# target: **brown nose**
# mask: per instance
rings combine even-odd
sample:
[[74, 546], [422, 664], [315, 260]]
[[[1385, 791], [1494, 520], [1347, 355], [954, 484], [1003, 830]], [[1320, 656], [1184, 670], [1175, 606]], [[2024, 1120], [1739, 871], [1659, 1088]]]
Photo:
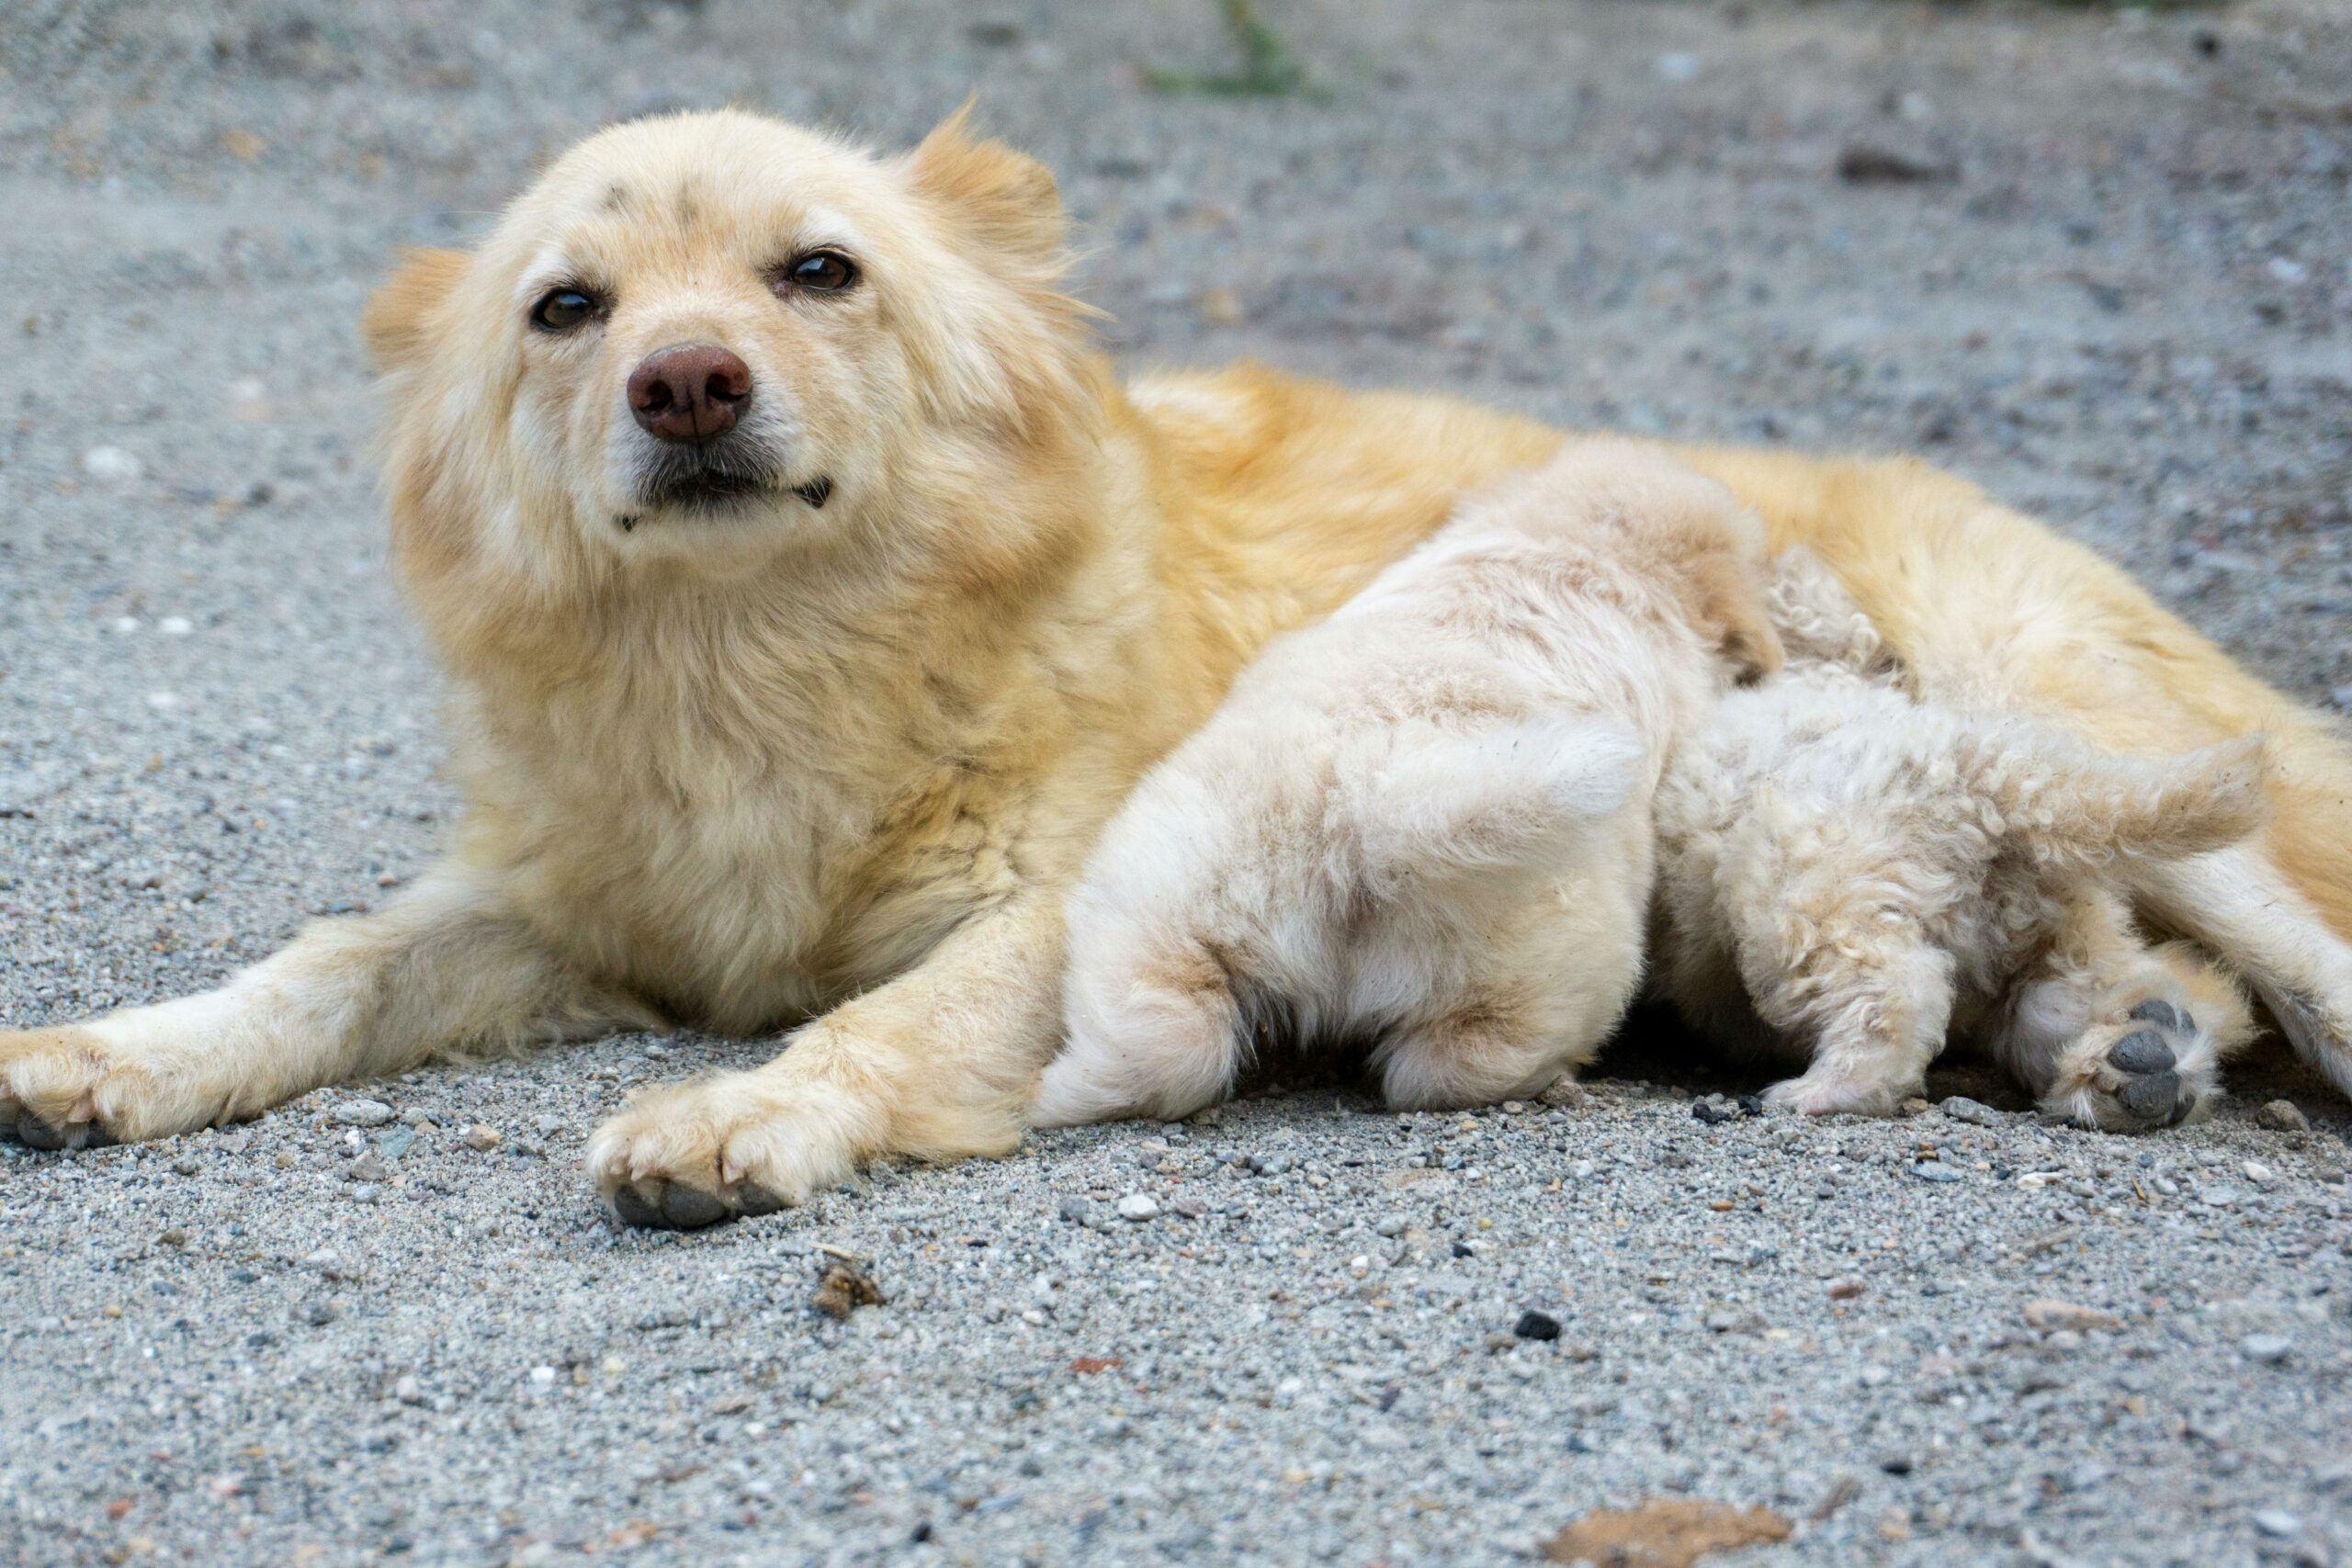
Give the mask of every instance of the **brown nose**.
[[661, 349], [647, 356], [631, 374], [627, 386], [628, 400], [638, 423], [661, 441], [695, 443], [722, 434], [732, 427], [752, 395], [752, 374], [743, 361], [727, 349], [710, 344], [683, 344]]

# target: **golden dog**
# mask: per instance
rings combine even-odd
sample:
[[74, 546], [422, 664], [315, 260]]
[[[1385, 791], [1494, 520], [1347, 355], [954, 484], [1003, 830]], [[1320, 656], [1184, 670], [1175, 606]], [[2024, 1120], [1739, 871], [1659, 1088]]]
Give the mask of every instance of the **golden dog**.
[[[589, 139], [514, 204], [478, 252], [415, 254], [369, 305], [365, 329], [388, 377], [391, 510], [399, 568], [462, 696], [454, 750], [468, 814], [449, 858], [379, 914], [322, 923], [214, 993], [0, 1038], [0, 1108], [37, 1144], [156, 1136], [245, 1115], [328, 1081], [400, 1070], [440, 1052], [504, 1050], [674, 1021], [732, 1032], [800, 1026], [771, 1064], [641, 1096], [592, 1140], [594, 1175], [627, 1219], [688, 1225], [793, 1201], [872, 1157], [1006, 1152], [1058, 1032], [1062, 900], [1095, 835], [1144, 767], [1203, 721], [1251, 653], [1277, 631], [1320, 618], [1442, 521], [1464, 491], [1548, 457], [1562, 436], [1538, 424], [1424, 397], [1351, 393], [1251, 368], [1119, 385], [1089, 344], [1086, 310], [1061, 294], [1066, 220], [1044, 167], [951, 121], [896, 159], [756, 117], [727, 112], [634, 122]], [[2352, 755], [2319, 718], [2263, 688], [2098, 559], [1924, 466], [1695, 450], [1682, 454], [1830, 564], [1928, 694], [1952, 689], [2066, 723], [2108, 749], [2170, 752], [2266, 729], [2278, 764], [2268, 839], [2175, 867], [2142, 891], [2148, 912], [2248, 978], [2302, 1051], [2352, 1089]]]

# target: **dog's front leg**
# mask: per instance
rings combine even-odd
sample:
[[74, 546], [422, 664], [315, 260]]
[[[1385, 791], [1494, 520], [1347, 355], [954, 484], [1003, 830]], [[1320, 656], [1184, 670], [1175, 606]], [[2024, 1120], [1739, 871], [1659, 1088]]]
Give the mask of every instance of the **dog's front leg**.
[[801, 1028], [780, 1055], [760, 1068], [707, 1077], [643, 1093], [598, 1130], [588, 1149], [589, 1169], [618, 1214], [632, 1224], [692, 1229], [739, 1214], [767, 1213], [846, 1178], [861, 1161], [892, 1155], [940, 1159], [1008, 1153], [1019, 1143], [1025, 1102], [1057, 1038], [1063, 928], [1058, 896], [1039, 889], [1017, 896], [956, 931], [918, 967]]
[[325, 1083], [398, 1071], [450, 1048], [501, 1050], [655, 1022], [639, 1010], [601, 997], [541, 946], [485, 880], [456, 865], [434, 870], [377, 914], [313, 923], [282, 952], [241, 972], [219, 990], [58, 1027], [0, 1033], [0, 1115], [26, 1142], [50, 1148], [75, 1147], [95, 1134], [126, 1141], [158, 1137], [249, 1116]]

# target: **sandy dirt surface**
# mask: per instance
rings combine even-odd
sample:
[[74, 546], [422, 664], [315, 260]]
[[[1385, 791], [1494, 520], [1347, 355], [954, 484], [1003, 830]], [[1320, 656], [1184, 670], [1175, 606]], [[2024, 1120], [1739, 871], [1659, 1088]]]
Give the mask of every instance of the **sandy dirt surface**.
[[[1207, 4], [364, 3], [17, 1], [0, 20], [0, 1020], [23, 1025], [207, 987], [316, 914], [367, 906], [417, 872], [448, 828], [433, 670], [387, 580], [357, 307], [399, 245], [463, 241], [544, 158], [597, 124], [661, 107], [737, 101], [904, 143], [976, 89], [988, 124], [1054, 162], [1094, 251], [1083, 285], [1131, 362], [1268, 361], [1351, 380], [1443, 389], [1582, 425], [1926, 455], [2109, 553], [2265, 675], [2316, 704], [2352, 702], [2352, 28], [2331, 0], [2258, 0], [2223, 11], [1267, 0], [1311, 90], [1266, 99], [1151, 90], [1151, 71], [1222, 71], [1230, 55]], [[1000, 1164], [878, 1172], [803, 1210], [684, 1238], [615, 1227], [578, 1172], [582, 1134], [634, 1085], [756, 1056], [757, 1044], [643, 1037], [312, 1096], [247, 1127], [62, 1158], [0, 1145], [0, 1559], [16, 1562], [1478, 1562], [1521, 1557], [1588, 1509], [1665, 1497], [1766, 1507], [1794, 1532], [1740, 1562], [2352, 1562], [2352, 1217], [2346, 1106], [2274, 1055], [2248, 1066], [2210, 1124], [2135, 1140], [2049, 1127], [1982, 1079], [1939, 1078], [1976, 1100], [1893, 1122], [1705, 1120], [1747, 1089], [1639, 1020], [1581, 1104], [1398, 1119], [1332, 1089], [1252, 1100], [1210, 1123], [1055, 1134]], [[888, 1299], [837, 1324], [808, 1305], [835, 1252], [863, 1258]]]

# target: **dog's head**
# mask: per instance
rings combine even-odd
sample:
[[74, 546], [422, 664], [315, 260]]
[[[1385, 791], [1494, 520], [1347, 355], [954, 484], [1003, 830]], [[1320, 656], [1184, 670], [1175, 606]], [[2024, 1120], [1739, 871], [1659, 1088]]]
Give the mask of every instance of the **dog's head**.
[[605, 130], [569, 152], [512, 205], [478, 250], [413, 252], [368, 305], [364, 330], [390, 389], [390, 473], [400, 551], [412, 577], [505, 558], [547, 571], [561, 559], [605, 581], [645, 563], [737, 572], [783, 552], [886, 536], [892, 527], [952, 527], [956, 508], [997, 485], [1075, 405], [1089, 373], [1080, 310], [1058, 293], [1067, 224], [1050, 175], [1035, 161], [967, 135], [961, 113], [895, 160], [749, 113], [718, 112], [639, 120]]

